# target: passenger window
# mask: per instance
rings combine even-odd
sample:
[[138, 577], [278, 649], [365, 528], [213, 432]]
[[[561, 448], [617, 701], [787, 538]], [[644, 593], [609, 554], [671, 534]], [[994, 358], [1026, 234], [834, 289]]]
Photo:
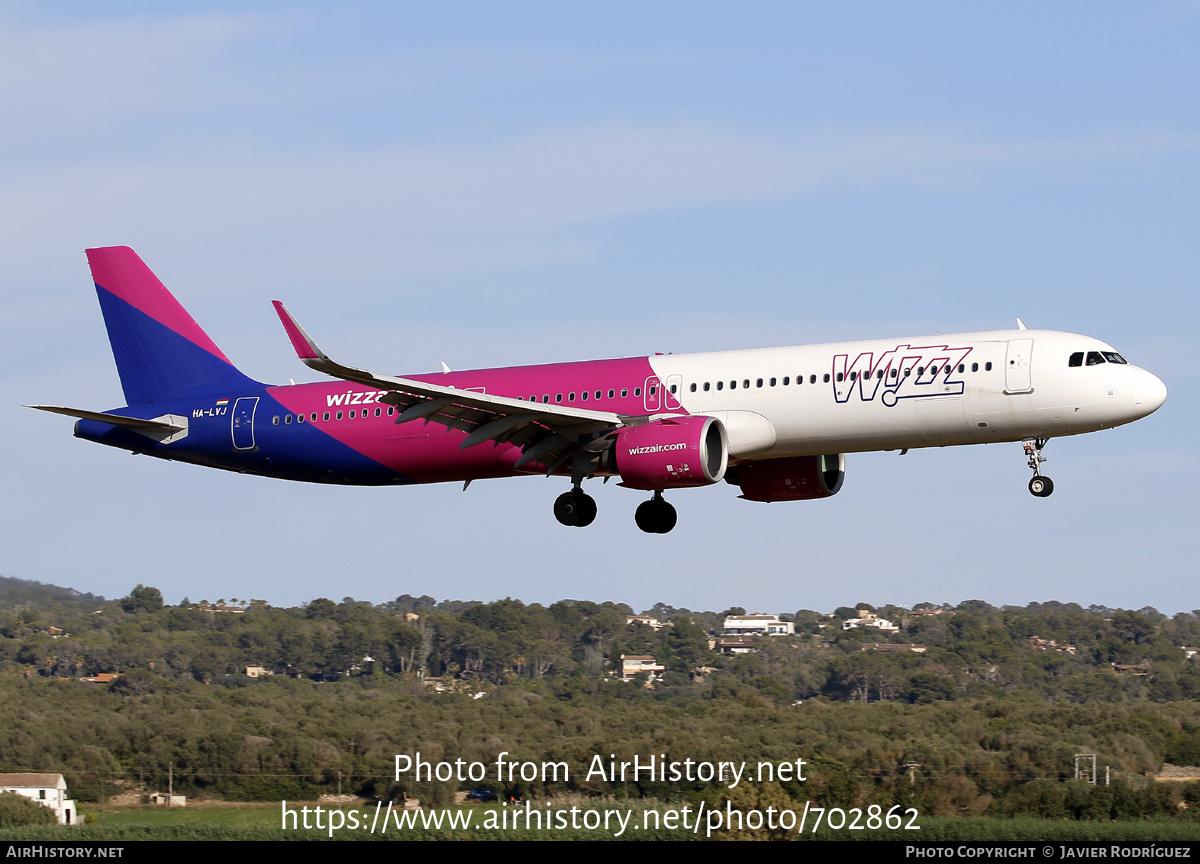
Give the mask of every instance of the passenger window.
[[615, 390], [613, 389], [609, 389], [607, 394], [610, 399], [614, 398], [615, 394]]
[[842, 382], [844, 377], [843, 373], [838, 372], [840, 373], [837, 373], [837, 382]]
[[[395, 411], [394, 407], [389, 406], [387, 410], [387, 415], [392, 417], [395, 412]], [[314, 418], [315, 420], [315, 415]]]
[[336, 419], [340, 421], [343, 417], [343, 412], [339, 410], [336, 414]]
[[731, 380], [730, 385], [730, 389], [736, 389], [737, 387], [737, 381], [735, 380]]
[[898, 370], [896, 369], [891, 369], [889, 375], [892, 379], [894, 379], [898, 377]]
[[568, 401], [574, 402], [575, 398], [575, 393], [571, 391], [568, 395]]
[[277, 415], [272, 417], [272, 424], [275, 425], [279, 425], [280, 421], [280, 417]]
[[351, 410], [349, 413], [349, 419], [355, 419], [356, 414], [355, 410]]
[[378, 417], [381, 416], [381, 410], [378, 406], [374, 411], [374, 416]]
[[1086, 363], [1087, 366], [1102, 365], [1105, 361], [1100, 353], [1092, 351], [1093, 352], [1087, 352]]
[[[602, 398], [602, 392], [601, 390], [597, 390], [596, 392], [595, 390], [595, 399], [599, 400], [600, 399]], [[610, 392], [610, 398], [611, 396], [611, 390]]]
[[775, 378], [771, 378], [769, 382], [770, 386], [772, 387], [776, 386], [776, 382], [777, 383]]
[[289, 414], [284, 416], [284, 424], [289, 426], [292, 422], [292, 415]]
[[718, 381], [716, 385], [717, 390], [719, 391], [723, 389], [723, 381]]
[[322, 419], [327, 422], [330, 418], [330, 412], [327, 411], [323, 413], [323, 417]]
[[641, 387], [634, 388], [634, 396], [637, 397], [641, 396], [641, 389]]
[[961, 374], [965, 372], [965, 364], [959, 364], [958, 371]]
[[757, 379], [756, 380], [756, 387], [759, 388], [763, 387], [764, 382], [763, 379], [759, 378]]
[[[310, 416], [310, 421], [313, 422], [317, 422], [317, 418], [318, 416], [316, 412], [312, 412]], [[389, 408], [389, 414], [392, 409]]]
[[[783, 386], [788, 386], [790, 380], [790, 376], [785, 376], [782, 382]], [[799, 383], [801, 379], [797, 378], [797, 383]]]
[[988, 361], [990, 362], [986, 362], [985, 367], [985, 371], [991, 371], [993, 366], [992, 362]]
[[[814, 375], [810, 375], [810, 384], [815, 384], [817, 375], [813, 374]], [[824, 383], [828, 383], [830, 377], [826, 374], [824, 377]]]
[[587, 401], [589, 397], [589, 392], [587, 391], [581, 391], [581, 397], [582, 401]]
[[562, 395], [563, 394], [560, 393], [556, 394], [555, 399], [556, 403], [561, 403], [562, 401]]
[[977, 372], [979, 368], [978, 363], [976, 362], [971, 365], [972, 372]]
[[[652, 396], [656, 394], [656, 386], [652, 385], [649, 389], [649, 395]], [[636, 389], [635, 390], [635, 395], [640, 395]]]
[[710, 383], [708, 382], [704, 382], [703, 389], [707, 393], [710, 389]]
[[743, 387], [744, 389], [748, 389], [750, 385], [750, 383], [749, 379], [745, 379], [743, 382]]
[[[830, 383], [830, 376], [828, 372], [823, 375], [823, 383]], [[811, 378], [815, 379], [815, 374]], [[810, 382], [815, 384], [815, 381]]]
[[550, 396], [549, 398], [549, 394], [544, 394], [542, 398], [542, 401], [544, 404], [549, 402]]
[[695, 392], [697, 391], [697, 387], [696, 383], [692, 383], [690, 386], [690, 392]]
[[924, 374], [924, 367], [917, 367], [917, 376], [920, 377]]
[[[671, 385], [670, 386], [670, 393], [675, 394], [677, 390], [677, 385], [673, 384]], [[693, 391], [695, 388], [693, 384], [693, 386]]]
[[622, 388], [621, 391], [621, 397], [625, 399], [628, 395], [628, 389], [626, 388]]

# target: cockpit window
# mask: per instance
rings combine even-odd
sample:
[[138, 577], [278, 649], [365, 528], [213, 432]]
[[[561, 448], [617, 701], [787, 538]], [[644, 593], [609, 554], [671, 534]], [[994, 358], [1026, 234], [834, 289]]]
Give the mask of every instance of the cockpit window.
[[1127, 361], [1119, 354], [1115, 352], [1101, 352], [1104, 357], [1109, 363], [1122, 364], [1127, 364]]
[[1086, 362], [1086, 366], [1092, 366], [1104, 364], [1105, 360], [1100, 352], [1091, 351], [1087, 353]]
[[1084, 352], [1076, 352], [1071, 354], [1068, 363], [1069, 367], [1081, 367], [1083, 364]]

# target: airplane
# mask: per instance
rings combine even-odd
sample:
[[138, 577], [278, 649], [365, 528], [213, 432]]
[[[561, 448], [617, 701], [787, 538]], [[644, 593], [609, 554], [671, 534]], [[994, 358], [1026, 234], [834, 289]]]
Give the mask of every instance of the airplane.
[[1049, 439], [1107, 429], [1148, 416], [1165, 402], [1164, 382], [1095, 338], [1065, 332], [1018, 329], [486, 369], [389, 377], [330, 360], [279, 300], [273, 305], [300, 361], [337, 381], [267, 386], [238, 370], [130, 247], [104, 247], [86, 251], [127, 405], [103, 412], [48, 405], [27, 406], [76, 418], [74, 436], [141, 454], [244, 473], [307, 482], [356, 485], [397, 485], [457, 481], [539, 474], [569, 478], [572, 487], [554, 500], [553, 514], [563, 526], [585, 527], [597, 517], [596, 502], [581, 489], [585, 478], [618, 478], [620, 486], [652, 493], [635, 510], [635, 524], [646, 533], [666, 534], [676, 525], [676, 512], [663, 492], [727, 482], [754, 503], [822, 499], [840, 492], [848, 453], [1021, 441], [1034, 497], [1048, 497], [1055, 487], [1040, 470]]

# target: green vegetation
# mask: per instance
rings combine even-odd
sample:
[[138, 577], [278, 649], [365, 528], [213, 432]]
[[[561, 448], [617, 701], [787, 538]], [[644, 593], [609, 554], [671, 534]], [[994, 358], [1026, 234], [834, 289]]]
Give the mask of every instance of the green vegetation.
[[23, 826], [56, 825], [56, 819], [52, 811], [28, 798], [13, 792], [2, 792], [0, 796], [0, 828], [7, 828]]
[[[1200, 617], [1049, 603], [999, 609], [975, 600], [950, 608], [841, 607], [833, 618], [805, 609], [790, 615], [798, 635], [760, 639], [753, 654], [723, 656], [710, 651], [708, 631], [719, 630], [724, 615], [658, 606], [645, 613], [673, 624], [657, 630], [625, 619], [634, 611], [620, 604], [565, 600], [545, 607], [509, 599], [486, 604], [404, 596], [383, 605], [321, 598], [293, 610], [233, 599], [165, 606], [157, 589], [140, 585], [119, 601], [0, 578], [0, 771], [62, 771], [76, 800], [95, 802], [164, 789], [171, 770], [176, 793], [236, 801], [308, 801], [339, 790], [371, 800], [450, 806], [456, 793], [479, 785], [516, 800], [613, 797], [624, 806], [704, 805], [916, 808], [925, 826], [999, 823], [1015, 828], [1025, 816], [1056, 821], [1030, 824], [1171, 824], [1186, 832], [1197, 824], [1200, 784], [1153, 782], [1164, 763], [1200, 765], [1200, 668], [1181, 648], [1200, 645]], [[672, 761], [807, 762], [807, 779], [729, 788], [717, 781], [586, 776], [594, 757], [619, 762], [654, 755]], [[483, 782], [394, 779], [394, 756], [419, 754], [428, 762], [479, 762], [492, 768]], [[652, 654], [667, 671], [652, 689], [613, 679], [622, 655]], [[193, 830], [257, 831], [253, 821], [212, 824], [190, 816], [146, 816], [136, 825], [89, 826], [82, 830], [150, 830], [157, 818]], [[564, 762], [570, 776], [496, 779], [494, 764], [502, 752], [511, 761]], [[862, 608], [899, 623], [900, 632], [840, 627]], [[1076, 753], [1096, 753], [1099, 784], [1075, 780]], [[120, 672], [110, 683], [82, 683], [78, 678]]]

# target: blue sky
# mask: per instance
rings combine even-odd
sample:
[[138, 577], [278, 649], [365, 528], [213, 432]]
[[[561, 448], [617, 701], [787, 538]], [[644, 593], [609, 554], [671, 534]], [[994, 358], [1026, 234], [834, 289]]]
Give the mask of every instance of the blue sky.
[[[452, 598], [588, 599], [771, 611], [870, 603], [1071, 601], [1176, 612], [1195, 608], [1197, 286], [1200, 281], [1200, 4], [741, 4], [206, 4], [66, 3], [5, 5], [0, 22], [0, 326], [8, 359], [0, 371], [1, 573], [119, 597], [139, 582], [160, 586], [168, 600], [260, 597], [282, 606], [323, 596], [381, 601], [406, 593]], [[336, 359], [390, 373], [455, 368], [1009, 327], [1013, 322], [1098, 336], [1165, 380], [1171, 396], [1158, 414], [1120, 430], [1050, 442], [1051, 500], [1031, 498], [1020, 444], [850, 456], [844, 490], [830, 501], [761, 505], [740, 501], [730, 485], [673, 494], [681, 525], [667, 537], [641, 535], [631, 520], [641, 493], [595, 484], [600, 518], [586, 531], [558, 527], [549, 509], [565, 482], [534, 478], [401, 489], [321, 489], [137, 458], [72, 439], [70, 421], [19, 407], [32, 401], [104, 409], [123, 402], [82, 250], [97, 245], [133, 245], [241, 369], [263, 381], [316, 380], [294, 357], [268, 302], [282, 298]]]

